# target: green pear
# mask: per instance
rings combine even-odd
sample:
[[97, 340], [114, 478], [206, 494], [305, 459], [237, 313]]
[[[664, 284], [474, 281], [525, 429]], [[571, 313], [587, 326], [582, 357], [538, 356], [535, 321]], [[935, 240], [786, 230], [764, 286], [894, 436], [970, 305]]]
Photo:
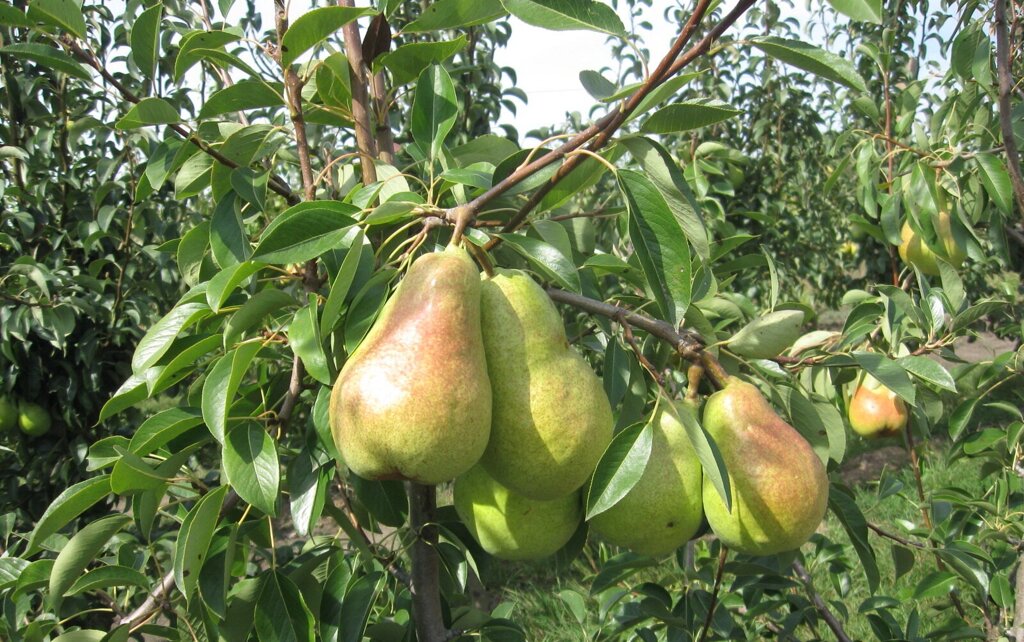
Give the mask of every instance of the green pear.
[[591, 529], [610, 543], [630, 549], [637, 553], [654, 556], [664, 555], [683, 545], [697, 533], [703, 519], [702, 484], [702, 469], [695, 451], [679, 418], [684, 413], [695, 418], [695, 410], [685, 402], [675, 404], [663, 399], [659, 404], [650, 421], [653, 432], [652, 448], [645, 470], [638, 481], [623, 498], [609, 509], [593, 517], [590, 521]]
[[28, 402], [21, 402], [19, 406], [18, 424], [22, 432], [27, 435], [33, 437], [41, 436], [49, 432], [52, 422], [49, 412], [39, 404]]
[[568, 543], [582, 520], [582, 507], [579, 493], [574, 493], [552, 500], [533, 500], [513, 492], [490, 476], [482, 466], [476, 466], [455, 480], [453, 488], [453, 501], [459, 517], [482, 548], [493, 556], [508, 560], [538, 559], [552, 555]]
[[937, 257], [944, 259], [955, 268], [959, 268], [966, 257], [966, 250], [953, 233], [951, 214], [947, 211], [941, 211], [933, 221], [937, 237], [941, 245], [938, 251], [925, 243], [922, 239], [906, 221], [901, 230], [901, 243], [898, 247], [899, 255], [904, 262], [915, 267], [925, 274], [932, 276], [940, 276], [940, 271], [937, 261]]
[[829, 484], [824, 465], [804, 438], [777, 415], [757, 387], [730, 376], [725, 387], [709, 397], [704, 410], [704, 427], [716, 442], [728, 472], [731, 487], [732, 511], [727, 511], [724, 502], [708, 478], [704, 478], [703, 491], [704, 509], [711, 528], [723, 543], [737, 551], [754, 555], [768, 555], [798, 548], [815, 532], [826, 511]]
[[0, 433], [5, 433], [14, 430], [18, 423], [18, 410], [16, 402], [7, 396], [0, 396]]
[[491, 394], [480, 329], [480, 279], [475, 265], [465, 249], [450, 247], [444, 251], [423, 255], [414, 262], [364, 339], [345, 364], [332, 391], [329, 416], [334, 440], [347, 466], [365, 479], [401, 479], [432, 485], [457, 477], [478, 462], [488, 441], [491, 419]]
[[481, 461], [490, 475], [515, 492], [533, 499], [553, 499], [573, 493], [587, 481], [612, 437], [613, 421], [610, 405], [601, 382], [585, 360], [568, 343], [561, 317], [544, 290], [524, 272], [513, 270], [498, 270], [495, 276], [483, 280], [481, 292], [481, 318], [488, 371], [493, 389], [493, 416], [490, 441]]

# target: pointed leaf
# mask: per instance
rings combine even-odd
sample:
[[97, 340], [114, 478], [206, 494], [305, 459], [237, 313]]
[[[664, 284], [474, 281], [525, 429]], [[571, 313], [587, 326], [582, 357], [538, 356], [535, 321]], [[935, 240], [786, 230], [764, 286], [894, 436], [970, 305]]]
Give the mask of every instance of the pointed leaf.
[[16, 43], [0, 48], [0, 53], [7, 53], [19, 58], [32, 61], [51, 69], [85, 80], [89, 80], [90, 76], [86, 68], [62, 51], [54, 47], [38, 43]]
[[242, 499], [269, 516], [276, 516], [280, 477], [278, 457], [274, 441], [267, 432], [258, 424], [247, 422], [229, 431], [224, 444], [223, 457], [224, 473], [232, 487]]
[[28, 18], [34, 21], [39, 21], [62, 28], [79, 38], [85, 38], [87, 29], [82, 10], [82, 4], [80, 0], [31, 0], [28, 7]]
[[99, 501], [110, 494], [110, 475], [101, 475], [75, 484], [65, 490], [51, 503], [37, 523], [29, 539], [24, 556], [30, 556], [37, 552], [42, 541], [59, 530]]
[[516, 251], [543, 275], [562, 287], [580, 293], [580, 284], [579, 275], [572, 261], [561, 252], [553, 246], [543, 241], [519, 234], [499, 234], [508, 247]]
[[658, 110], [645, 120], [641, 128], [643, 131], [662, 134], [693, 130], [720, 122], [736, 116], [742, 112], [717, 99], [700, 99], [671, 104]]
[[588, 30], [622, 37], [626, 36], [625, 28], [615, 11], [607, 5], [593, 0], [502, 0], [505, 7], [510, 13], [528, 24], [550, 30], [562, 31], [569, 30]]
[[653, 427], [648, 423], [636, 423], [622, 430], [611, 441], [598, 463], [588, 487], [586, 501], [586, 516], [587, 520], [611, 508], [625, 497], [642, 476], [646, 468], [653, 442]]
[[118, 514], [99, 519], [87, 525], [74, 535], [60, 551], [52, 568], [49, 581], [50, 598], [55, 605], [60, 603], [61, 599], [89, 564], [93, 563], [96, 557], [112, 536], [131, 521], [131, 516]]
[[302, 54], [317, 45], [345, 25], [360, 17], [376, 13], [371, 9], [365, 8], [334, 6], [328, 6], [309, 11], [302, 15], [291, 24], [282, 39], [281, 65], [290, 65]]
[[202, 120], [228, 113], [239, 112], [254, 109], [280, 106], [284, 104], [282, 96], [283, 88], [280, 83], [269, 84], [258, 80], [246, 79], [224, 88], [212, 94], [202, 106], [198, 118]]
[[447, 71], [441, 65], [434, 65], [424, 70], [417, 82], [410, 127], [414, 140], [427, 150], [431, 159], [437, 158], [444, 141], [454, 126], [458, 115], [458, 106], [454, 85]]
[[115, 128], [123, 130], [134, 129], [150, 125], [181, 123], [181, 118], [177, 110], [168, 102], [160, 98], [150, 97], [143, 99], [136, 104], [115, 124]]
[[864, 80], [850, 61], [820, 48], [797, 40], [791, 40], [770, 36], [761, 36], [750, 39], [753, 45], [774, 58], [803, 70], [862, 92], [868, 91]]
[[253, 254], [252, 259], [278, 264], [299, 263], [315, 258], [337, 246], [355, 222], [351, 217], [359, 211], [355, 206], [337, 201], [313, 201], [293, 206], [277, 217], [264, 231]]
[[237, 390], [253, 359], [262, 347], [260, 343], [253, 342], [242, 344], [227, 353], [211, 368], [202, 388], [202, 409], [203, 419], [216, 439], [224, 444], [228, 415]]
[[141, 13], [131, 26], [130, 41], [133, 60], [145, 77], [152, 78], [159, 55], [159, 46], [160, 26], [163, 10], [163, 2], [159, 2]]

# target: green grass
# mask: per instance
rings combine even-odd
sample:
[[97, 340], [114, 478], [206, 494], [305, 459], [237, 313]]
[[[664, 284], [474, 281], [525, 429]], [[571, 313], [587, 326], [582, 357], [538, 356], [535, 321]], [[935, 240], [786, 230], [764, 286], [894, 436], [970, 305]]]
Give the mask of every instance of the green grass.
[[[528, 639], [569, 641], [594, 639], [594, 633], [599, 627], [596, 601], [588, 597], [582, 625], [568, 603], [558, 595], [566, 589], [587, 596], [594, 573], [586, 558], [582, 557], [568, 568], [553, 569], [551, 564], [519, 565], [496, 565], [488, 575], [488, 585], [498, 592], [498, 599], [512, 604], [511, 618], [526, 629]], [[869, 538], [876, 555], [881, 581], [877, 594], [893, 596], [901, 603], [892, 613], [903, 624], [914, 607], [918, 608], [923, 633], [945, 620], [950, 604], [946, 597], [915, 601], [911, 597], [918, 582], [936, 570], [934, 556], [918, 551], [915, 563], [908, 573], [894, 581], [894, 564], [891, 552], [891, 541], [871, 533]], [[879, 499], [877, 482], [869, 482], [854, 488], [856, 500], [869, 521], [890, 532], [906, 534], [905, 523], [922, 524], [915, 479], [907, 462], [887, 471], [888, 476], [903, 486], [899, 493]], [[858, 612], [860, 604], [870, 596], [866, 579], [853, 549], [848, 547], [849, 589], [845, 596], [840, 596], [833, 584], [833, 571], [827, 563], [809, 564], [816, 590], [826, 599], [842, 602], [851, 613], [845, 629], [853, 640], [870, 640], [875, 638], [866, 615]], [[980, 498], [987, 489], [980, 473], [980, 461], [963, 459], [950, 462], [941, 442], [931, 442], [923, 461], [925, 489], [932, 491], [944, 487], [958, 487]], [[664, 584], [675, 600], [680, 592], [680, 571], [673, 563], [665, 562], [662, 566], [646, 570], [630, 578], [627, 585], [635, 586], [644, 580]], [[830, 512], [820, 531], [829, 539], [845, 545], [847, 538], [840, 523]], [[823, 622], [815, 634], [826, 640], [834, 638]], [[813, 635], [804, 626], [796, 632], [801, 640]], [[859, 440], [852, 445], [858, 452], [866, 449]], [[728, 586], [731, 580], [727, 575], [723, 585]], [[595, 547], [590, 545], [587, 552], [594, 553]]]

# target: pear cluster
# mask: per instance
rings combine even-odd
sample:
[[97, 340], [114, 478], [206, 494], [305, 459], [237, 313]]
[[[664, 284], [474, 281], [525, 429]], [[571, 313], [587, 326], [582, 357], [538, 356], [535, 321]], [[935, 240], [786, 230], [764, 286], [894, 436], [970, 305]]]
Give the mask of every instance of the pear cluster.
[[[565, 546], [584, 521], [584, 490], [612, 439], [614, 420], [601, 380], [567, 340], [562, 319], [544, 289], [523, 271], [500, 269], [481, 277], [465, 249], [452, 247], [417, 258], [370, 330], [345, 364], [332, 390], [329, 416], [335, 443], [346, 464], [356, 475], [371, 480], [396, 479], [431, 485], [453, 480], [454, 509], [481, 547], [495, 557], [517, 560], [547, 557]], [[741, 552], [767, 554], [797, 548], [810, 537], [824, 516], [828, 483], [823, 464], [800, 434], [778, 417], [754, 386], [732, 378], [723, 390], [710, 396], [703, 419], [727, 466], [732, 490], [731, 508], [726, 506], [704, 473], [683, 423], [696, 425], [697, 407], [691, 402], [660, 401], [649, 420], [653, 445], [644, 472], [619, 501], [590, 520], [591, 529], [605, 541], [654, 557], [672, 552], [698, 533], [705, 519], [724, 543]]]
[[465, 249], [453, 247], [417, 258], [363, 341], [345, 364], [332, 391], [329, 416], [334, 440], [346, 464], [355, 474], [371, 480], [397, 479], [432, 485], [454, 479], [454, 503], [459, 514], [479, 543], [492, 555], [512, 559], [546, 557], [565, 545], [582, 521], [581, 491], [612, 437], [613, 415], [600, 381], [584, 359], [568, 343], [561, 318], [544, 290], [524, 272], [500, 269], [492, 276], [481, 276]]

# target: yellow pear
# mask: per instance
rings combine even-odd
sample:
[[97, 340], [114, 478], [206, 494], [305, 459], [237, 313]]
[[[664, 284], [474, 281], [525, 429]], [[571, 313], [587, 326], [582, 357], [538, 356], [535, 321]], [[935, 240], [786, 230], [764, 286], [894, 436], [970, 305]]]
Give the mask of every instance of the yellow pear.
[[573, 493], [587, 481], [612, 437], [613, 420], [610, 406], [601, 382], [585, 360], [568, 344], [562, 320], [545, 291], [524, 272], [513, 270], [498, 270], [495, 276], [482, 280], [481, 319], [487, 364], [493, 391], [493, 416], [490, 441], [481, 461], [489, 474], [514, 492], [533, 499], [552, 499]]
[[495, 557], [510, 560], [538, 559], [552, 555], [568, 543], [582, 520], [581, 495], [577, 492], [552, 500], [533, 500], [513, 492], [491, 477], [482, 466], [476, 466], [455, 481], [453, 488], [454, 505], [460, 518], [483, 549]]
[[337, 447], [350, 470], [367, 479], [401, 479], [431, 485], [455, 478], [477, 463], [487, 444], [491, 419], [491, 394], [480, 329], [480, 276], [466, 250], [450, 247], [444, 251], [424, 255], [416, 259], [358, 348], [345, 364], [333, 388], [330, 404], [330, 422]]
[[810, 445], [798, 432], [779, 417], [756, 387], [731, 376], [724, 388], [710, 396], [704, 409], [704, 427], [716, 442], [728, 472], [731, 489], [731, 511], [727, 510], [724, 502], [708, 478], [704, 478], [703, 491], [704, 509], [710, 526], [722, 542], [736, 551], [754, 555], [767, 555], [799, 548], [815, 531], [826, 512], [829, 484], [825, 467]]
[[696, 412], [686, 401], [675, 404], [663, 399], [649, 421], [654, 433], [651, 452], [642, 476], [624, 497], [609, 509], [593, 517], [589, 522], [592, 530], [610, 543], [627, 548], [637, 553], [654, 556], [664, 555], [683, 545], [697, 533], [703, 519], [702, 485], [702, 470], [696, 453], [679, 418], [684, 413], [694, 417]]
[[953, 233], [950, 212], [944, 211], [939, 213], [934, 222], [935, 230], [942, 247], [933, 251], [906, 221], [903, 226], [901, 232], [901, 243], [898, 248], [901, 259], [906, 263], [915, 267], [925, 274], [938, 277], [940, 273], [936, 257], [940, 257], [956, 268], [961, 266], [966, 256], [965, 248], [958, 243]]
[[868, 438], [892, 436], [899, 434], [907, 425], [909, 415], [906, 403], [892, 391], [867, 373], [863, 373], [848, 404], [848, 416], [852, 429], [861, 436]]

